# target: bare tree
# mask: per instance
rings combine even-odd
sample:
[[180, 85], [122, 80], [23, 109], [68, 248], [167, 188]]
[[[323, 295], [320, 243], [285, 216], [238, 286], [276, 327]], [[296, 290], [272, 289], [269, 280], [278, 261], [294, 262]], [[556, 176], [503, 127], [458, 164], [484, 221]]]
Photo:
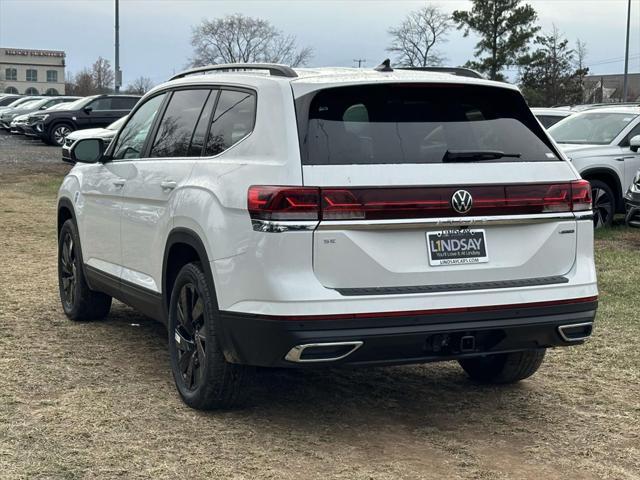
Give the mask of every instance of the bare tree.
[[191, 42], [194, 49], [194, 55], [191, 61], [192, 66], [225, 63], [245, 63], [256, 62], [281, 63], [296, 66], [304, 65], [311, 59], [313, 51], [310, 47], [298, 48], [295, 36], [284, 34], [273, 26], [270, 22], [257, 18], [248, 17], [241, 14], [235, 14], [210, 20], [203, 20], [201, 24], [193, 28]]
[[441, 65], [446, 58], [437, 50], [438, 43], [446, 42], [447, 34], [452, 25], [449, 15], [443, 13], [438, 7], [429, 5], [418, 10], [410, 12], [398, 27], [391, 28], [387, 31], [392, 37], [392, 43], [386, 50], [397, 54], [397, 62], [404, 66], [424, 67]]
[[126, 89], [126, 93], [137, 94], [144, 94], [151, 89], [154, 85], [150, 78], [141, 76], [134, 80], [128, 85]]
[[112, 89], [114, 83], [115, 77], [114, 71], [111, 67], [110, 62], [102, 57], [98, 57], [98, 58], [92, 67], [91, 72], [94, 84], [96, 89], [96, 93], [109, 93]]
[[70, 75], [65, 85], [65, 90], [68, 95], [88, 96], [96, 94], [97, 92], [92, 72], [88, 69], [85, 68], [79, 72], [74, 76]]

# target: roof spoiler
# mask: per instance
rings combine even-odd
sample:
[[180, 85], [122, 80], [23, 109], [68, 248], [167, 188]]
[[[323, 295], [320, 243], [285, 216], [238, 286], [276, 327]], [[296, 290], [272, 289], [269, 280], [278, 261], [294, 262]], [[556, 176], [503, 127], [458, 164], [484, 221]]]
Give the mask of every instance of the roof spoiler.
[[476, 71], [468, 68], [458, 67], [445, 67], [430, 66], [426, 67], [400, 67], [397, 69], [403, 70], [426, 71], [444, 73], [460, 76], [468, 77], [473, 78], [478, 78], [483, 79], [482, 75]]
[[290, 78], [294, 78], [298, 76], [294, 70], [288, 66], [279, 64], [261, 63], [232, 63], [230, 64], [226, 64], [210, 65], [189, 69], [175, 75], [169, 79], [172, 80], [183, 78], [190, 75], [199, 74], [209, 72], [227, 72], [242, 71], [261, 70], [268, 71], [270, 75]]

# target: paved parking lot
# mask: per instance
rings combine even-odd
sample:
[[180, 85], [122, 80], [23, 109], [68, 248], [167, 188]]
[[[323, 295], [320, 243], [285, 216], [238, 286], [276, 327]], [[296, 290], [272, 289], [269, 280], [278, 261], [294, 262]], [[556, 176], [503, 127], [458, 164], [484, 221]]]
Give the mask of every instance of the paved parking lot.
[[386, 368], [291, 371], [259, 371], [248, 407], [236, 411], [204, 413], [185, 408], [172, 385], [164, 327], [117, 303], [107, 321], [71, 324], [64, 316], [59, 305], [56, 275], [55, 192], [68, 166], [60, 162], [59, 149], [35, 141], [0, 133], [0, 252], [0, 478], [206, 478], [341, 479], [458, 478], [495, 479], [584, 478], [640, 479], [640, 362], [637, 287], [640, 283], [640, 232], [620, 227], [598, 234], [597, 256], [602, 302], [594, 338], [583, 347], [550, 351], [539, 373], [518, 385], [502, 387], [476, 385], [468, 380], [456, 363]]

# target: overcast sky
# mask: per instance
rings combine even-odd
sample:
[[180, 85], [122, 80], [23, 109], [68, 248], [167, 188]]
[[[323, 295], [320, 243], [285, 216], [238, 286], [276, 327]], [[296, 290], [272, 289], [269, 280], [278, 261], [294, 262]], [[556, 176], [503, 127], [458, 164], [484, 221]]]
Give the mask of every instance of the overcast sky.
[[[185, 67], [192, 52], [189, 41], [192, 27], [202, 20], [236, 12], [269, 20], [280, 30], [296, 36], [300, 44], [314, 48], [313, 66], [353, 66], [353, 58], [367, 59], [366, 67], [374, 67], [389, 54], [384, 50], [389, 44], [388, 28], [399, 23], [408, 12], [430, 2], [407, 0], [299, 0], [295, 1], [249, 0], [120, 0], [120, 25], [121, 63], [124, 84], [141, 75], [150, 77], [156, 84]], [[0, 0], [0, 47], [65, 50], [68, 72], [74, 73], [93, 62], [100, 55], [113, 61], [113, 0]], [[587, 63], [594, 74], [621, 73], [623, 68], [627, 0], [528, 0], [538, 13], [539, 23], [545, 31], [555, 24], [572, 43], [578, 38], [586, 42], [588, 51]], [[463, 38], [462, 33], [453, 29], [443, 49], [450, 65], [460, 65], [473, 56], [474, 38]], [[640, 72], [640, 0], [632, 0], [630, 55], [630, 72]], [[432, 2], [448, 12], [470, 8], [470, 0], [440, 0]]]

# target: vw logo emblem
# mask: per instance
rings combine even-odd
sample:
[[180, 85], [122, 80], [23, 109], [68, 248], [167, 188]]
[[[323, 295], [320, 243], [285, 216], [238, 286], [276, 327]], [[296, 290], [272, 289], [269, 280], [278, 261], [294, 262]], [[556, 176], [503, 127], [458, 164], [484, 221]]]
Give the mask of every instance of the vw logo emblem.
[[451, 204], [454, 210], [459, 213], [463, 214], [468, 212], [472, 207], [473, 203], [473, 199], [471, 195], [468, 191], [464, 190], [457, 190], [452, 196], [451, 200]]

